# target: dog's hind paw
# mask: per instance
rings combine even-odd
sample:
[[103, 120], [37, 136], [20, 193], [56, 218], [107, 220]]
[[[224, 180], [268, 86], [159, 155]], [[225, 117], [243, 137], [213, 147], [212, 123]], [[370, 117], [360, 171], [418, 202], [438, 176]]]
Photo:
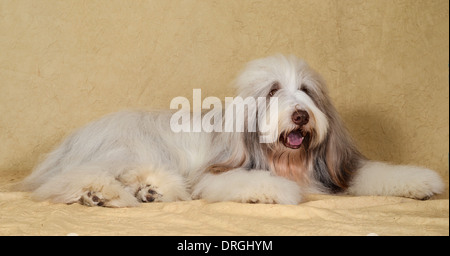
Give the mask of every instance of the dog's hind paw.
[[157, 187], [150, 185], [147, 185], [140, 187], [136, 193], [135, 192], [135, 197], [141, 202], [158, 202], [162, 201], [162, 199], [163, 195], [160, 193], [158, 193]]
[[80, 203], [80, 204], [88, 206], [105, 206], [105, 204], [107, 201], [103, 196], [101, 192], [87, 191], [80, 197], [79, 201]]
[[104, 185], [100, 187], [98, 186], [90, 186], [85, 188], [78, 201], [80, 204], [88, 206], [114, 207], [131, 207], [138, 206], [139, 204], [138, 200], [131, 194], [127, 191], [123, 189], [121, 185], [115, 184], [116, 185], [108, 186]]

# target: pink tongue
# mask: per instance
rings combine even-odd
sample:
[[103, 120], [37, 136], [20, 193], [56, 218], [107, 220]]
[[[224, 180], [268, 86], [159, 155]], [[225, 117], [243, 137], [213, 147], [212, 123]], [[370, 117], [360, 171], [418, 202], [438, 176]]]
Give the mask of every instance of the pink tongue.
[[288, 144], [292, 146], [298, 146], [302, 144], [303, 138], [300, 132], [298, 132], [294, 131], [289, 134], [287, 138], [288, 140]]

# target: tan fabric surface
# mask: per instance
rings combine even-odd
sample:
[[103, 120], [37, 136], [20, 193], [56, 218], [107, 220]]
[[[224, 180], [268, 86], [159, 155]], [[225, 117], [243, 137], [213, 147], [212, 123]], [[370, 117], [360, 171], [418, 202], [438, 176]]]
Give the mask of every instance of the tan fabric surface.
[[449, 97], [448, 74], [449, 39], [449, 2], [445, 0], [347, 0], [257, 0], [193, 0], [183, 1], [151, 0], [122, 1], [110, 0], [0, 0], [0, 185], [0, 235], [44, 234], [63, 235], [73, 232], [83, 235], [153, 234], [158, 235], [188, 234], [329, 235], [335, 234], [360, 235], [375, 233], [382, 235], [448, 235], [448, 192], [438, 200], [420, 201], [399, 198], [311, 196], [309, 201], [298, 206], [248, 205], [229, 203], [207, 204], [201, 201], [146, 205], [132, 209], [109, 209], [30, 202], [27, 194], [7, 191], [10, 183], [27, 175], [41, 156], [49, 151], [74, 129], [105, 114], [124, 109], [168, 108], [171, 99], [177, 96], [192, 98], [192, 88], [202, 88], [202, 98], [234, 96], [234, 89], [228, 85], [247, 61], [277, 53], [290, 54], [303, 58], [322, 74], [328, 83], [331, 97], [363, 154], [372, 159], [396, 163], [421, 165], [436, 170], [448, 180], [449, 146]]
[[210, 203], [201, 200], [167, 203], [156, 203], [144, 204], [140, 207], [115, 209], [99, 207], [88, 207], [77, 204], [67, 205], [31, 201], [27, 192], [8, 192], [11, 183], [21, 177], [14, 173], [0, 178], [0, 235], [53, 235], [64, 236], [70, 233], [75, 233], [81, 236], [94, 235], [276, 235], [348, 235], [365, 236], [372, 233], [382, 236], [404, 235], [408, 236], [425, 235], [449, 235], [449, 199], [436, 199], [423, 201], [394, 197], [357, 197], [318, 195], [310, 195], [305, 203], [293, 206], [278, 205], [244, 204], [230, 202]]

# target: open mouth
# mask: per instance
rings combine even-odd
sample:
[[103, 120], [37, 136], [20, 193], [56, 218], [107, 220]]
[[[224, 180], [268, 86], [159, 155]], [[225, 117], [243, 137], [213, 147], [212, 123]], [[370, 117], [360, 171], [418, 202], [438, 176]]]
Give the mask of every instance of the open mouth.
[[284, 133], [280, 136], [280, 141], [282, 141], [285, 146], [292, 149], [297, 149], [301, 147], [303, 145], [306, 147], [308, 143], [309, 139], [309, 133], [305, 132], [300, 129], [289, 132], [288, 134]]

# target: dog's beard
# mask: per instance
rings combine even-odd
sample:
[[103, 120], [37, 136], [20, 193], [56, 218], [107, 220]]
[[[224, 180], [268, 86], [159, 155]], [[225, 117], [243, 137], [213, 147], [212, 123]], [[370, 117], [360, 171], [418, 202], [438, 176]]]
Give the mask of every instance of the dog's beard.
[[311, 133], [303, 130], [300, 128], [292, 130], [284, 130], [279, 136], [279, 140], [268, 147], [266, 154], [270, 168], [276, 174], [295, 181], [300, 184], [307, 185], [309, 180], [310, 151], [309, 153], [311, 138]]

